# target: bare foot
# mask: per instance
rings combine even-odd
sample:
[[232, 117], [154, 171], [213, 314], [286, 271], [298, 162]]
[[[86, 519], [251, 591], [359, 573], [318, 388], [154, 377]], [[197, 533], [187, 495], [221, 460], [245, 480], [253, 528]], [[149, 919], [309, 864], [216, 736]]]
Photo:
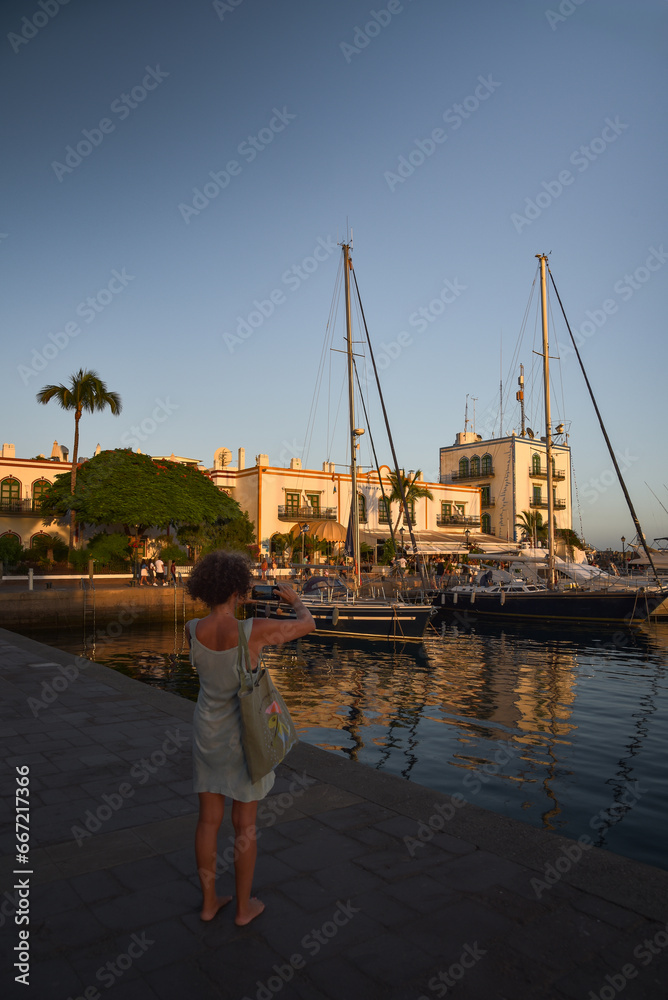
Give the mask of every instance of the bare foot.
[[236, 926], [242, 926], [246, 925], [261, 914], [265, 908], [265, 904], [255, 897], [251, 897], [243, 911], [238, 911], [235, 920]]
[[228, 904], [231, 900], [233, 896], [226, 896], [222, 897], [217, 897], [213, 903], [203, 906], [200, 914], [201, 920], [206, 921], [212, 920], [222, 907]]

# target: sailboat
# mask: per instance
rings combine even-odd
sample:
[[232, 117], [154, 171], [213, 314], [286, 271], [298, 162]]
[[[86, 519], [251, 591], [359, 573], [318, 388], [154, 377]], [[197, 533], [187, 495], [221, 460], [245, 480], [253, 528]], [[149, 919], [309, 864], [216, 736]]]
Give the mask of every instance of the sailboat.
[[[533, 619], [543, 621], [569, 621], [581, 623], [628, 623], [646, 620], [668, 596], [668, 590], [661, 588], [657, 574], [606, 432], [572, 333], [566, 321], [597, 415], [635, 525], [656, 578], [657, 588], [623, 586], [616, 578], [610, 586], [602, 589], [571, 584], [562, 589], [557, 583], [557, 565], [555, 543], [551, 408], [549, 373], [549, 349], [547, 295], [547, 255], [536, 255], [540, 263], [544, 395], [548, 518], [547, 585], [538, 585], [521, 581], [481, 583], [455, 587], [437, 594], [433, 602], [439, 610], [500, 619]], [[496, 558], [517, 561], [519, 552], [496, 553]], [[552, 282], [561, 305], [553, 277]]]
[[[381, 586], [370, 593], [361, 593], [361, 558], [359, 513], [357, 501], [357, 454], [359, 437], [365, 432], [356, 425], [354, 381], [355, 375], [352, 329], [350, 275], [352, 268], [350, 243], [342, 243], [344, 288], [345, 294], [347, 375], [348, 389], [348, 417], [350, 440], [351, 508], [346, 544], [348, 554], [352, 556], [353, 570], [352, 586], [340, 577], [324, 576], [312, 577], [305, 582], [301, 596], [314, 618], [317, 632], [322, 634], [361, 637], [368, 639], [421, 640], [434, 612], [432, 603], [407, 603], [401, 596], [386, 598]], [[293, 612], [274, 601], [261, 601], [256, 606], [256, 614], [263, 617], [280, 618], [290, 617]], [[408, 507], [404, 499], [404, 511]]]

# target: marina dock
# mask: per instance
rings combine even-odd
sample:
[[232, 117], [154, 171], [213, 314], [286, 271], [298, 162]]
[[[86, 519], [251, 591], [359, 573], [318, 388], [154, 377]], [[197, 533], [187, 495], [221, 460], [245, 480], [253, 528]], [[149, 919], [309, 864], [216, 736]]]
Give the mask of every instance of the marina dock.
[[[236, 928], [231, 908], [223, 909], [210, 924], [199, 921], [200, 894], [193, 851], [198, 798], [192, 793], [190, 737], [194, 703], [127, 677], [113, 670], [0, 628], [0, 731], [4, 748], [3, 797], [11, 817], [18, 775], [29, 778], [29, 862], [21, 864], [13, 824], [2, 833], [3, 862], [0, 906], [2, 995], [54, 1000], [183, 1000], [302, 998], [306, 1000], [415, 1000], [446, 996], [469, 1000], [613, 1000], [665, 1000], [668, 977], [668, 872], [541, 830], [303, 743], [292, 751], [258, 812], [258, 859], [254, 889], [267, 910], [248, 927]], [[219, 840], [219, 892], [233, 893], [232, 831], [228, 807]]]

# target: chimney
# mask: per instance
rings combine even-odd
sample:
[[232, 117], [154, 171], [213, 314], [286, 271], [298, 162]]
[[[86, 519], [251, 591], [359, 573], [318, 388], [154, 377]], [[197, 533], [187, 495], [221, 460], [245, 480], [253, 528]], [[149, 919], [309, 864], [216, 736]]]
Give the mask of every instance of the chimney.
[[302, 467], [301, 459], [296, 457], [292, 457], [290, 461], [290, 468], [296, 470], [300, 470]]
[[3, 443], [2, 448], [2, 458], [15, 459], [15, 445], [13, 444]]
[[258, 467], [263, 466], [268, 466], [269, 462], [268, 461], [268, 454], [260, 454], [256, 456], [256, 464]]
[[245, 448], [238, 448], [238, 470], [240, 471], [245, 469]]

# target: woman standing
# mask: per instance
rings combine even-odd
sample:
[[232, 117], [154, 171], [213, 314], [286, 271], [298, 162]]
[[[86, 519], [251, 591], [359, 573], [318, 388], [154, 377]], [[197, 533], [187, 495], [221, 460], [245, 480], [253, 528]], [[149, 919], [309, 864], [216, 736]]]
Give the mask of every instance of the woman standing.
[[293, 607], [297, 617], [283, 622], [264, 619], [249, 619], [241, 623], [235, 618], [236, 606], [246, 595], [252, 583], [250, 562], [240, 553], [218, 551], [206, 556], [195, 566], [186, 585], [191, 596], [205, 602], [211, 610], [208, 616], [188, 622], [187, 633], [191, 649], [191, 659], [199, 674], [200, 688], [193, 723], [194, 790], [198, 793], [200, 803], [195, 845], [197, 866], [203, 895], [201, 918], [209, 921], [233, 897], [216, 895], [215, 884], [218, 831], [224, 815], [225, 796], [232, 798], [232, 821], [235, 833], [236, 925], [248, 924], [264, 910], [264, 904], [251, 893], [257, 851], [255, 826], [258, 801], [266, 796], [275, 781], [273, 771], [254, 784], [250, 779], [241, 741], [241, 720], [237, 694], [240, 684], [237, 660], [240, 627], [244, 628], [248, 642], [252, 669], [256, 669], [262, 646], [284, 643], [313, 631], [316, 623], [293, 589], [283, 584], [276, 587], [281, 599]]

